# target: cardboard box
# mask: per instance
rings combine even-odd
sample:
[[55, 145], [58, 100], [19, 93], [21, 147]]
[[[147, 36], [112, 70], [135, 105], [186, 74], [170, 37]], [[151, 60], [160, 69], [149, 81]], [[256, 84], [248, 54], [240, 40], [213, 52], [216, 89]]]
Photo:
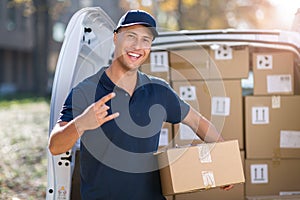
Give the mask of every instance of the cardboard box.
[[[221, 80], [199, 81], [176, 81], [172, 82], [172, 86], [179, 96], [189, 103], [192, 107], [201, 113], [206, 118], [211, 121], [224, 138], [226, 140], [232, 140], [236, 139], [239, 141], [240, 149], [244, 149], [243, 130], [243, 113], [241, 81], [237, 79], [235, 80]], [[180, 146], [189, 144], [202, 143], [202, 142], [190, 128], [182, 124], [176, 124], [174, 127], [174, 138], [175, 144]]]
[[246, 173], [246, 187], [245, 191], [247, 196], [276, 195], [287, 195], [300, 194], [300, 175], [299, 171], [300, 167], [300, 159], [282, 159], [278, 160], [264, 159], [245, 159], [246, 167], [245, 171]]
[[300, 95], [300, 64], [299, 64], [297, 65], [296, 65], [294, 69], [295, 69], [294, 72], [295, 74], [294, 79], [295, 93], [296, 95]]
[[[208, 190], [198, 191], [200, 192], [189, 193], [176, 195], [175, 198], [177, 200], [220, 200], [218, 199], [225, 200], [244, 200], [245, 198], [245, 184], [243, 183], [241, 184], [236, 184], [231, 190], [227, 191], [222, 190], [219, 188], [213, 188]], [[245, 156], [245, 152], [241, 150], [241, 157], [243, 166], [244, 166]]]
[[300, 199], [300, 195], [273, 195], [271, 196], [247, 196], [246, 199], [249, 200], [298, 200]]
[[159, 147], [158, 147], [159, 149], [170, 148], [174, 146], [173, 141], [173, 128], [172, 124], [168, 123], [169, 122], [164, 122], [161, 130], [159, 141]]
[[237, 184], [245, 181], [244, 176], [243, 167], [241, 159], [240, 152], [237, 139], [233, 141], [229, 141], [218, 143], [202, 144], [200, 145], [182, 148], [177, 148], [169, 149], [163, 152], [158, 152], [157, 155], [160, 172], [162, 189], [163, 195], [170, 195], [191, 192], [232, 184]]
[[168, 82], [170, 81], [169, 64], [169, 55], [168, 51], [152, 51], [150, 54], [150, 55], [143, 65], [140, 67], [140, 71], [149, 75], [161, 78]]
[[186, 80], [200, 80], [223, 79], [234, 79], [247, 78], [249, 70], [249, 51], [247, 46], [224, 46], [215, 44], [211, 47], [205, 46], [199, 46], [191, 48], [182, 49], [174, 50], [170, 51], [171, 81]]
[[246, 158], [253, 159], [286, 158], [300, 158], [300, 125], [299, 121], [300, 117], [300, 96], [293, 95], [295, 96], [245, 96], [245, 124]]
[[174, 200], [174, 196], [172, 195], [170, 196], [165, 196], [166, 200]]
[[254, 85], [253, 91], [254, 95], [278, 95], [282, 94], [289, 95], [294, 94], [294, 53], [285, 51], [279, 52], [263, 52], [253, 53], [253, 62], [252, 60], [253, 65]]
[[243, 200], [245, 199], [244, 188], [244, 184], [236, 184], [231, 190], [227, 191], [225, 191], [219, 188], [212, 188], [208, 190], [206, 190], [190, 193], [175, 195], [175, 199], [178, 200]]

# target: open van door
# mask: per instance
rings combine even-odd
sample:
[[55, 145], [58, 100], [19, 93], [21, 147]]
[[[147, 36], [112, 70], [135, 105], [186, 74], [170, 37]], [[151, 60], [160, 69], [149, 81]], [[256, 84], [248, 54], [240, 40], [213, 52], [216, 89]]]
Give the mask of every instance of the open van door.
[[[65, 37], [59, 56], [56, 68], [53, 85], [50, 109], [50, 113], [49, 136], [52, 129], [55, 125], [64, 102], [71, 88], [87, 77], [97, 72], [102, 67], [108, 65], [112, 57], [113, 47], [113, 32], [115, 25], [108, 15], [99, 7], [91, 7], [87, 8], [84, 8], [75, 13], [70, 20], [65, 33]], [[48, 184], [46, 198], [48, 200], [66, 200], [70, 199], [72, 174], [75, 163], [75, 154], [77, 149], [79, 148], [80, 143], [78, 140], [73, 149], [61, 155], [53, 156], [48, 150]]]
[[[97, 7], [93, 7], [80, 10], [74, 14], [69, 23], [65, 33], [65, 38], [61, 50], [56, 68], [52, 92], [50, 115], [49, 134], [56, 123], [63, 104], [71, 88], [87, 77], [97, 72], [100, 68], [109, 64], [114, 49], [113, 42], [113, 32], [115, 25], [112, 21], [102, 9]], [[261, 30], [194, 30], [192, 31], [175, 31], [160, 33], [158, 37], [153, 41], [150, 58], [151, 67], [153, 67], [153, 73], [162, 72], [162, 65], [164, 70], [169, 72], [169, 60], [168, 56], [171, 51], [177, 52], [177, 56], [185, 58], [185, 54], [180, 54], [178, 50], [191, 48], [193, 49], [198, 48], [204, 53], [197, 55], [196, 59], [205, 58], [203, 73], [206, 69], [210, 74], [211, 67], [217, 68], [210, 56], [203, 47], [207, 47], [215, 51], [243, 45], [249, 47], [247, 66], [249, 65], [251, 57], [255, 51], [263, 49], [266, 53], [276, 50], [281, 50], [293, 52], [297, 61], [298, 77], [300, 77], [300, 36], [298, 32]], [[70, 200], [71, 190], [72, 174], [75, 163], [75, 154], [80, 144], [78, 140], [76, 144], [69, 152], [56, 156], [52, 156], [48, 150], [48, 177], [47, 200]], [[208, 63], [213, 63], [209, 68], [205, 65]], [[228, 59], [224, 57], [215, 59], [224, 60]], [[224, 125], [220, 122], [220, 129]], [[248, 82], [250, 82], [253, 87], [253, 80]], [[219, 94], [214, 96], [220, 97]], [[300, 92], [300, 85], [298, 89]], [[151, 61], [152, 57], [154, 61]]]

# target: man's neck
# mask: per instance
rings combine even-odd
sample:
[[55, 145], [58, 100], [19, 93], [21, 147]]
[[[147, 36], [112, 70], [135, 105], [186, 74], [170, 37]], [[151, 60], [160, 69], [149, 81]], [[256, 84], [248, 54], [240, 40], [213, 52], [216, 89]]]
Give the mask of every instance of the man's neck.
[[131, 95], [132, 95], [136, 86], [137, 80], [137, 70], [133, 70], [131, 71], [127, 70], [127, 71], [122, 68], [118, 67], [117, 66], [112, 64], [112, 65], [107, 68], [106, 71], [107, 76], [108, 76], [115, 85], [123, 89], [129, 93]]

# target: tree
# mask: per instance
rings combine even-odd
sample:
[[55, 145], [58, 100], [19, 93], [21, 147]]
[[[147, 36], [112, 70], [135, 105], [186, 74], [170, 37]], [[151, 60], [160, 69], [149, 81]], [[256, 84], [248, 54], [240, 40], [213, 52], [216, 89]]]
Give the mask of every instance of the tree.
[[204, 29], [215, 29], [238, 28], [255, 29], [270, 28], [276, 26], [276, 21], [275, 9], [269, 1], [265, 0], [192, 0], [152, 0], [158, 4], [157, 6], [158, 10], [156, 16], [160, 26], [167, 29], [176, 30], [189, 29], [187, 30]]

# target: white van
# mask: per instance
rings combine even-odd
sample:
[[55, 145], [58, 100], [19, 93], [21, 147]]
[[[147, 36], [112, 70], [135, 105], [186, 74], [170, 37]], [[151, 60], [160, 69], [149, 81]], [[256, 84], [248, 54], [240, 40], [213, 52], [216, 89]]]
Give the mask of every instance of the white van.
[[[62, 46], [57, 64], [56, 69], [52, 92], [50, 116], [49, 135], [56, 122], [63, 104], [71, 88], [85, 78], [97, 72], [103, 66], [109, 65], [111, 60], [114, 47], [112, 39], [115, 25], [105, 12], [101, 8], [95, 7], [81, 9], [73, 15], [67, 27], [65, 34], [65, 38]], [[227, 52], [228, 48], [240, 45], [251, 47], [249, 51], [249, 55], [253, 54], [252, 50], [261, 48], [273, 50], [280, 49], [293, 52], [298, 61], [300, 57], [300, 33], [285, 31], [255, 30], [201, 30], [197, 31], [185, 31], [163, 32], [154, 40], [152, 50], [156, 56], [150, 56], [150, 64], [159, 68], [158, 70], [169, 70], [169, 61], [168, 54], [162, 53], [185, 48], [204, 46], [213, 49], [219, 49], [225, 53], [220, 56], [224, 59], [229, 56], [231, 51]], [[78, 169], [76, 161], [76, 153], [79, 148], [79, 140], [74, 147], [69, 151], [60, 155], [52, 156], [48, 150], [48, 175], [47, 200], [57, 200], [80, 199], [78, 184]], [[250, 62], [250, 56], [247, 62]], [[73, 187], [72, 184], [72, 176], [73, 178]], [[251, 88], [251, 81], [249, 82]]]

